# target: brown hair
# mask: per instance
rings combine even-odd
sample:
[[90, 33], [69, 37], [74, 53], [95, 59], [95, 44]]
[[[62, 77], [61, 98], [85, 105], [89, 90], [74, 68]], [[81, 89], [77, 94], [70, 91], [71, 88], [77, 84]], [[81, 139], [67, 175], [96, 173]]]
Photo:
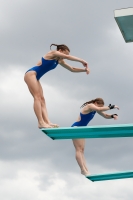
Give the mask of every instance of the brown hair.
[[96, 102], [98, 104], [103, 104], [104, 106], [104, 102], [102, 98], [96, 98], [96, 99], [89, 101], [85, 103], [81, 106], [81, 108], [87, 105], [88, 104], [95, 103]]
[[55, 44], [51, 44], [50, 47], [51, 50], [51, 46], [54, 46], [52, 45], [57, 46], [57, 49], [55, 50], [59, 51], [59, 49], [64, 50], [62, 51], [67, 50], [70, 52], [70, 50], [67, 46], [63, 44], [59, 45]]

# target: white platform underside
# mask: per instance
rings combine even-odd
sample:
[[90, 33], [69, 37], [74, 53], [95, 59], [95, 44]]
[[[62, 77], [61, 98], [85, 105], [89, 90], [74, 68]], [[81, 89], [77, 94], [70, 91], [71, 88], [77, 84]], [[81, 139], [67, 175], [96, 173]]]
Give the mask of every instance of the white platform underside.
[[117, 17], [128, 16], [133, 15], [133, 8], [127, 8], [123, 9], [115, 10], [114, 13], [115, 17]]

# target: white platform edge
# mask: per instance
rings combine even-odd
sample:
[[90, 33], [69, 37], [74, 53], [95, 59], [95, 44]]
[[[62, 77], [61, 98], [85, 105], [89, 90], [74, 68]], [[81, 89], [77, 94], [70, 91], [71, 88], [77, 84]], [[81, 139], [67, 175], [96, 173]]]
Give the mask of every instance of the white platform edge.
[[116, 10], [114, 12], [114, 16], [117, 17], [128, 16], [133, 15], [133, 8], [126, 8], [122, 9]]

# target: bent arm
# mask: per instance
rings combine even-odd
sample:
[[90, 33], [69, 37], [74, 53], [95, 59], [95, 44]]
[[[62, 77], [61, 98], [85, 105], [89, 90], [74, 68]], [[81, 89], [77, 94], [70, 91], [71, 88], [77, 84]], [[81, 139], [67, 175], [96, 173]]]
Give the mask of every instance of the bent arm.
[[97, 111], [98, 114], [107, 119], [112, 119], [112, 115], [111, 114], [107, 114], [103, 112]]
[[114, 118], [112, 119], [117, 120], [118, 119], [118, 115], [116, 114], [107, 114], [103, 112], [97, 112], [98, 114], [107, 119], [111, 119]]
[[63, 60], [62, 60], [58, 62], [60, 63], [59, 64], [66, 69], [72, 72], [85, 72], [88, 70], [86, 68], [82, 69], [83, 68], [77, 68], [73, 67], [68, 64]]

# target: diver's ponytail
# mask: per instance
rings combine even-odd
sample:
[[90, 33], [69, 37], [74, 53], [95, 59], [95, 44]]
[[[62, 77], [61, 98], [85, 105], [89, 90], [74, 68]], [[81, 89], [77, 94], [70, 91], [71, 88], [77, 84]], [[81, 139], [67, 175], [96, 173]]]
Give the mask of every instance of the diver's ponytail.
[[87, 105], [88, 104], [94, 103], [96, 101], [92, 100], [87, 102], [86, 102], [79, 108], [81, 108]]
[[63, 44], [59, 45], [55, 44], [51, 44], [50, 47], [51, 50], [51, 46], [56, 46], [57, 47], [56, 49], [58, 52], [61, 48], [62, 51], [64, 51], [66, 50], [70, 52], [70, 50], [67, 46]]
[[58, 45], [56, 44], [51, 44], [50, 47], [51, 50], [51, 46], [57, 46], [58, 49]]
[[87, 105], [88, 104], [94, 103], [97, 102], [95, 103], [104, 105], [104, 102], [102, 98], [98, 98], [94, 99], [83, 104], [80, 108], [81, 108]]

